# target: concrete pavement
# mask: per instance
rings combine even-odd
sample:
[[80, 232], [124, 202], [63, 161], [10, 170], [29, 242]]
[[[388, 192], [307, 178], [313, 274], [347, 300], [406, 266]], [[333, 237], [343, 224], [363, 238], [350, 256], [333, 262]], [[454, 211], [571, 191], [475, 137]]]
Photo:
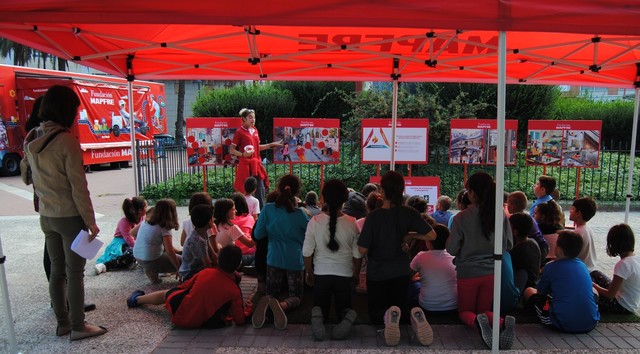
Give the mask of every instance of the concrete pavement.
[[[30, 187], [22, 185], [18, 177], [0, 177], [0, 239], [7, 259], [6, 265], [13, 316], [19, 348], [23, 353], [68, 352], [108, 353], [134, 352], [139, 353], [241, 353], [254, 352], [282, 354], [304, 352], [316, 353], [351, 352], [472, 352], [487, 349], [477, 333], [460, 325], [434, 325], [435, 340], [432, 346], [424, 348], [410, 342], [407, 328], [403, 326], [403, 336], [399, 347], [387, 348], [373, 326], [357, 325], [349, 340], [337, 342], [312, 342], [309, 325], [291, 325], [283, 332], [269, 327], [259, 330], [246, 326], [214, 330], [177, 330], [170, 324], [168, 315], [163, 306], [130, 309], [126, 308], [125, 299], [135, 288], [150, 291], [170, 288], [176, 284], [173, 279], [164, 278], [164, 284], [150, 285], [141, 270], [110, 272], [95, 277], [93, 270], [94, 260], [88, 260], [85, 275], [86, 300], [97, 304], [97, 310], [87, 313], [87, 321], [107, 326], [110, 331], [104, 336], [76, 342], [69, 342], [67, 337], [55, 337], [55, 321], [49, 302], [46, 278], [42, 269], [42, 249], [44, 241], [39, 228], [37, 214], [33, 212]], [[517, 338], [513, 348], [517, 352], [529, 353], [538, 352], [640, 352], [640, 324], [600, 324], [589, 334], [569, 335], [551, 331], [538, 324], [516, 324]], [[117, 222], [121, 216], [120, 203], [133, 192], [131, 169], [93, 172], [87, 176], [101, 230], [101, 238], [106, 244], [110, 242]], [[590, 223], [597, 234], [598, 268], [610, 275], [617, 258], [609, 258], [604, 251], [604, 237], [611, 226], [623, 221], [624, 215], [620, 212], [600, 212]], [[8, 352], [4, 313], [0, 313], [0, 352]], [[245, 297], [255, 288], [255, 281], [248, 277], [242, 284]], [[640, 230], [640, 213], [633, 212], [629, 223], [636, 230]], [[180, 207], [179, 212], [181, 220], [187, 216], [186, 208]]]

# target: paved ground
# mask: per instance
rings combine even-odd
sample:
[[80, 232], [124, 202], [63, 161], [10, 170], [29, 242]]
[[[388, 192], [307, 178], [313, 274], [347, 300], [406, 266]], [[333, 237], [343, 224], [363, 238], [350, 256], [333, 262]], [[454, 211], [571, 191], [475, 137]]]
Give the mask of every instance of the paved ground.
[[[171, 325], [166, 311], [163, 306], [139, 309], [127, 309], [124, 298], [135, 289], [150, 291], [170, 288], [176, 284], [174, 280], [165, 278], [163, 285], [150, 285], [141, 270], [110, 272], [96, 277], [93, 272], [94, 259], [87, 262], [85, 285], [87, 301], [97, 303], [98, 310], [87, 313], [87, 321], [107, 326], [110, 332], [101, 337], [70, 343], [66, 337], [60, 339], [54, 335], [55, 321], [49, 302], [46, 279], [41, 265], [43, 241], [36, 214], [32, 208], [30, 188], [23, 185], [17, 177], [0, 177], [0, 238], [7, 260], [5, 264], [9, 287], [9, 295], [19, 350], [24, 353], [59, 353], [63, 352], [110, 353], [134, 352], [139, 353], [245, 353], [250, 352], [277, 353], [388, 352], [472, 352], [486, 349], [477, 332], [460, 325], [434, 325], [435, 341], [428, 349], [410, 342], [407, 328], [403, 328], [403, 339], [397, 348], [387, 348], [372, 326], [362, 325], [356, 326], [350, 340], [337, 342], [312, 342], [308, 325], [291, 325], [283, 332], [269, 327], [257, 330], [247, 326], [217, 330], [179, 330]], [[512, 349], [522, 353], [555, 352], [640, 352], [640, 324], [600, 324], [590, 334], [568, 335], [548, 330], [537, 324], [516, 324], [517, 339]], [[93, 172], [88, 177], [103, 242], [110, 242], [117, 222], [121, 216], [120, 205], [123, 199], [133, 193], [131, 169]], [[604, 254], [604, 237], [609, 227], [625, 220], [622, 212], [599, 212], [591, 223], [597, 234], [598, 268], [610, 275], [616, 260]], [[0, 311], [0, 353], [9, 352], [4, 312]], [[256, 282], [247, 277], [242, 284], [245, 297], [253, 291]], [[630, 225], [640, 231], [640, 213], [635, 212], [630, 215]], [[186, 217], [186, 208], [179, 208], [180, 218]]]

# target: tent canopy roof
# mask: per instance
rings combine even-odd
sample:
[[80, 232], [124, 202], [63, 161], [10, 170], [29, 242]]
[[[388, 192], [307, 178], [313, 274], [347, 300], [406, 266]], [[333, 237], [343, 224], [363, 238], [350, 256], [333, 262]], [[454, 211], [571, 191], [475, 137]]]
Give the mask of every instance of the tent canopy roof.
[[640, 3], [623, 0], [610, 0], [597, 2], [541, 0], [502, 1], [476, 0], [445, 1], [403, 0], [248, 1], [238, 2], [186, 1], [178, 8], [171, 2], [141, 0], [85, 1], [68, 0], [46, 1], [4, 0], [0, 6], [0, 36], [61, 57], [122, 77], [130, 73], [138, 79], [298, 80], [409, 81], [497, 82], [497, 30], [507, 31], [507, 83], [574, 84], [619, 87], [633, 87], [639, 76], [636, 64], [640, 62]]

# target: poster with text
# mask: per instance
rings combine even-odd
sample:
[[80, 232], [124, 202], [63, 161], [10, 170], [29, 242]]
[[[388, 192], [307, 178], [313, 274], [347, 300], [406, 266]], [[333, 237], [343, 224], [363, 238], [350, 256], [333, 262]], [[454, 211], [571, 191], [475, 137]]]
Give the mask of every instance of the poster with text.
[[429, 120], [425, 118], [417, 118], [415, 119], [405, 118], [397, 120], [395, 143], [394, 147], [391, 146], [392, 128], [391, 119], [362, 119], [362, 152], [361, 156], [362, 163], [390, 163], [392, 148], [394, 148], [395, 154], [395, 163], [400, 164], [428, 164], [428, 134]]
[[[462, 164], [485, 165], [497, 164], [497, 120], [493, 119], [451, 119], [451, 130], [449, 160], [449, 164]], [[513, 165], [516, 161], [517, 133], [518, 120], [505, 120], [505, 165]]]
[[217, 117], [213, 118], [186, 118], [186, 137], [188, 166], [202, 166], [225, 165], [233, 166], [237, 161], [237, 157], [233, 156], [229, 153], [229, 148], [232, 142], [236, 130], [241, 127], [242, 123], [241, 118], [223, 118]]
[[[405, 183], [405, 194], [411, 196], [419, 196], [424, 198], [427, 203], [427, 211], [429, 214], [434, 212], [439, 197], [440, 185], [440, 177], [404, 177]], [[381, 177], [377, 176], [370, 177], [370, 183], [379, 183]]]
[[598, 168], [599, 154], [601, 142], [602, 121], [592, 120], [530, 120], [528, 124], [528, 137], [526, 155], [526, 161], [528, 165], [560, 166], [565, 167], [579, 167]]
[[274, 118], [273, 126], [274, 128], [274, 141], [278, 141], [282, 140], [283, 146], [277, 147], [274, 151], [274, 163], [295, 163], [336, 164], [340, 163], [340, 120], [323, 118], [319, 119], [307, 118]]

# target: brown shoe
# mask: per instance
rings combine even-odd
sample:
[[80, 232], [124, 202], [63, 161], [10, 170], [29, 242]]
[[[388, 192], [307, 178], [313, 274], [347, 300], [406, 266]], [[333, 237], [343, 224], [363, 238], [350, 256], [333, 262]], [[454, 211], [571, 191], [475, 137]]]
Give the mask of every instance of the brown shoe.
[[84, 328], [81, 330], [71, 330], [70, 340], [73, 341], [79, 340], [91, 337], [99, 336], [104, 334], [108, 331], [105, 327], [92, 325], [85, 322]]

